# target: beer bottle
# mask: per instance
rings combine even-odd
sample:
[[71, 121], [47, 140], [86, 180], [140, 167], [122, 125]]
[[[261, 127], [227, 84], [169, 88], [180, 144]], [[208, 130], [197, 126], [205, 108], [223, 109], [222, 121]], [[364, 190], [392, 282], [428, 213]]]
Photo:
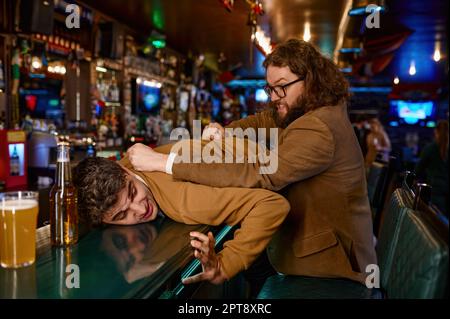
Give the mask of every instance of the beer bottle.
[[51, 244], [54, 246], [68, 246], [76, 243], [78, 239], [78, 222], [77, 199], [77, 194], [71, 178], [70, 157], [70, 145], [66, 142], [60, 142], [57, 146], [57, 165], [55, 182], [50, 192], [49, 201], [50, 199], [50, 216]]

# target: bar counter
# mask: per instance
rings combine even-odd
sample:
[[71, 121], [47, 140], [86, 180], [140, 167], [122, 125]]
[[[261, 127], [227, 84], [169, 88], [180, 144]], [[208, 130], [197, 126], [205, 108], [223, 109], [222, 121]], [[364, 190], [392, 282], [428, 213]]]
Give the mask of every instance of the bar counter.
[[198, 284], [187, 286], [181, 285], [181, 279], [201, 271], [201, 265], [193, 256], [193, 252], [189, 242], [189, 232], [196, 231], [205, 233], [210, 229], [214, 234], [219, 248], [231, 232], [230, 226], [214, 227], [203, 225], [187, 225], [175, 222], [167, 218], [160, 217], [153, 222], [130, 226], [111, 226], [87, 231], [82, 229], [78, 243], [68, 248], [55, 248], [50, 245], [50, 229], [48, 225], [37, 229], [36, 260], [33, 265], [18, 269], [8, 269], [0, 268], [0, 298], [50, 298], [55, 299], [88, 298], [182, 298], [192, 293], [193, 289], [198, 288]]

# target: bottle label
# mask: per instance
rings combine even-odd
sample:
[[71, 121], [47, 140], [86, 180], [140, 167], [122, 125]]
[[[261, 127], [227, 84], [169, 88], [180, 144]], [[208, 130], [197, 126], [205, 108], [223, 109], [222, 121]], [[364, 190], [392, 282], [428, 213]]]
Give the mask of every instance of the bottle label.
[[59, 147], [58, 152], [57, 158], [57, 162], [69, 162], [70, 160], [69, 152], [69, 148], [67, 147]]

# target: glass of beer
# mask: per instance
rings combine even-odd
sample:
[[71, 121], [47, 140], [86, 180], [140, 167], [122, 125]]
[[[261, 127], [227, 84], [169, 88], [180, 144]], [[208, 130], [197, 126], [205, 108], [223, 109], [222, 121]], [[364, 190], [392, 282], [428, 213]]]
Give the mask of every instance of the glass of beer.
[[36, 248], [36, 231], [38, 211], [38, 192], [18, 191], [16, 192], [0, 193], [0, 266], [7, 268], [17, 268], [27, 266], [33, 264], [35, 260]]

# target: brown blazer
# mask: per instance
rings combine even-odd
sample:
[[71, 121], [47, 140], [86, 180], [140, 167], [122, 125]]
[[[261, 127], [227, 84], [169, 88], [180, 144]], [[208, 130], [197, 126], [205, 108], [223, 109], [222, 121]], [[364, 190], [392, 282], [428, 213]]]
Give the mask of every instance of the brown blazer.
[[[198, 224], [215, 225], [226, 224], [232, 226], [240, 224], [240, 228], [234, 232], [234, 238], [224, 243], [224, 248], [219, 254], [226, 277], [230, 279], [239, 272], [248, 268], [251, 264], [266, 247], [274, 234], [288, 214], [290, 207], [288, 201], [277, 193], [262, 189], [248, 189], [232, 187], [220, 188], [173, 180], [172, 176], [158, 172], [145, 172], [135, 171], [126, 156], [119, 163], [144, 179], [162, 213], [175, 221], [190, 225]], [[154, 149], [162, 153], [169, 153], [171, 144]], [[187, 246], [189, 242], [189, 237], [185, 238]]]
[[[228, 164], [204, 163], [195, 164], [177, 163], [173, 165], [173, 178], [219, 187], [239, 186], [244, 187], [260, 187], [273, 190], [281, 190], [291, 204], [291, 212], [280, 229], [275, 235], [268, 248], [269, 259], [277, 271], [287, 274], [327, 277], [341, 277], [364, 282], [366, 277], [365, 269], [368, 264], [376, 264], [376, 258], [373, 242], [371, 213], [367, 193], [363, 156], [347, 114], [346, 105], [337, 105], [318, 108], [295, 120], [285, 130], [279, 129], [278, 160], [278, 170], [273, 174], [263, 175], [259, 174], [259, 163]], [[270, 112], [266, 111], [232, 123], [230, 127], [268, 127], [276, 127]]]

